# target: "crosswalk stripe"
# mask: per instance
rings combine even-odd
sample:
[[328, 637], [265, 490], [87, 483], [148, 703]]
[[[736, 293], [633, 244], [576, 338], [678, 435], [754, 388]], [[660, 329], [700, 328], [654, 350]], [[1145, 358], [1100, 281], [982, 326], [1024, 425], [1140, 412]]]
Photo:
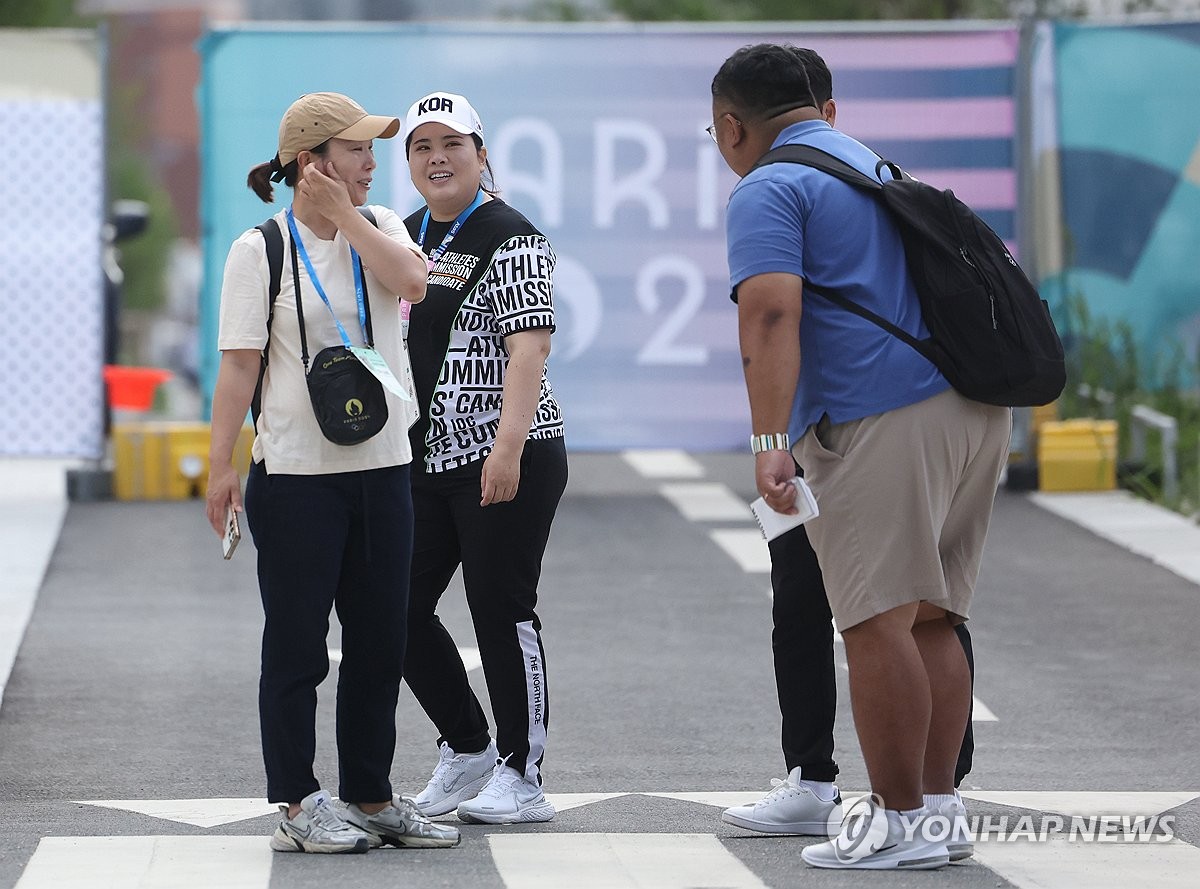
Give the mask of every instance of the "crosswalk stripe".
[[626, 792], [596, 792], [594, 793], [546, 793], [545, 797], [555, 808], [559, 813], [568, 810], [619, 797], [631, 795]]
[[718, 529], [709, 532], [709, 537], [747, 573], [770, 573], [771, 567], [770, 552], [762, 534], [755, 526], [749, 529]]
[[711, 834], [488, 834], [494, 863], [507, 889], [543, 889], [548, 886], [568, 886], [574, 889], [693, 889], [699, 885], [724, 889], [765, 889], [765, 884]]
[[40, 840], [15, 889], [178, 889], [191, 886], [230, 889], [268, 889], [273, 854], [262, 836], [244, 837], [210, 836], [197, 837], [165, 836], [47, 837]]
[[670, 501], [687, 520], [696, 521], [750, 520], [752, 516], [748, 505], [724, 484], [704, 482], [676, 483], [661, 484], [659, 490], [663, 497]]
[[205, 828], [251, 819], [275, 813], [277, 809], [264, 798], [213, 798], [209, 799], [168, 800], [78, 800], [79, 804], [133, 812], [149, 816]]
[[702, 466], [683, 450], [631, 449], [622, 452], [622, 458], [641, 475], [648, 478], [700, 478], [705, 474]]
[[[765, 884], [713, 834], [613, 833], [505, 833], [487, 833], [488, 852], [507, 889], [542, 889], [547, 886], [569, 886], [575, 889], [691, 889], [702, 886], [726, 889], [766, 889]], [[264, 835], [248, 836], [151, 836], [43, 837], [14, 889], [183, 889], [218, 886], [224, 889], [269, 889], [273, 856]], [[1158, 889], [1191, 889], [1200, 870], [1200, 848], [1162, 835], [1132, 842], [1127, 836], [1100, 839], [1051, 834], [1047, 839], [984, 836], [975, 840], [975, 862], [1020, 889], [1127, 889], [1131, 885], [1151, 885]], [[749, 800], [751, 793], [644, 794], [721, 806]], [[613, 797], [623, 794], [559, 795], [556, 806], [570, 796]], [[1076, 795], [1100, 798], [1108, 794], [1094, 793]], [[843, 796], [848, 805], [853, 794]]]
[[976, 842], [974, 858], [981, 864], [1022, 889], [1127, 889], [1131, 886], [1152, 886], [1156, 889], [1194, 889], [1200, 868], [1200, 849], [1179, 841], [1135, 843], [1123, 842], [1078, 842], [1059, 837], [1042, 842]]
[[1200, 790], [1186, 791], [1001, 791], [971, 790], [962, 792], [964, 797], [978, 801], [1064, 815], [1088, 815], [1099, 813], [1110, 815], [1149, 816], [1163, 813], [1200, 797]]
[[[459, 647], [458, 651], [463, 663], [465, 669], [468, 673], [483, 666], [481, 656], [477, 647]], [[342, 650], [332, 647], [328, 649], [328, 656], [331, 663], [340, 663], [342, 659]]]

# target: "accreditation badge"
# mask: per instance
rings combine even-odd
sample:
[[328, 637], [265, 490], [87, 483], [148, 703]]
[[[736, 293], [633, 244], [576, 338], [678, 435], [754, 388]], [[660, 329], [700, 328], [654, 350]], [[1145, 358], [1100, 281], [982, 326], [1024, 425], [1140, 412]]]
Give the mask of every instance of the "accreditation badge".
[[357, 359], [386, 389], [399, 397], [404, 401], [411, 402], [412, 398], [406, 389], [395, 376], [383, 357], [376, 349], [366, 346], [349, 346], [350, 350]]

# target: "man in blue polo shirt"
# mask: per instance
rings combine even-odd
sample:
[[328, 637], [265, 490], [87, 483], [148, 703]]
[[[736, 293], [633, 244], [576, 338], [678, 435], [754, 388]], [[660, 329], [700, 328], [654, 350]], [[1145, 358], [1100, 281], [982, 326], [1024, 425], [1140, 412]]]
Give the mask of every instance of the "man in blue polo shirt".
[[1007, 454], [1010, 411], [963, 399], [928, 360], [880, 328], [817, 296], [806, 298], [805, 283], [838, 291], [917, 337], [927, 336], [897, 230], [873, 197], [819, 171], [797, 164], [754, 165], [777, 144], [802, 143], [824, 150], [873, 176], [878, 158], [870, 149], [831, 127], [819, 113], [801, 60], [794, 48], [764, 44], [743, 48], [728, 58], [712, 81], [713, 135], [726, 162], [742, 179], [730, 198], [726, 219], [730, 275], [739, 305], [739, 335], [750, 405], [758, 491], [778, 512], [794, 512], [793, 458], [802, 466], [822, 512], [806, 526], [821, 565], [835, 622], [845, 641], [856, 727], [877, 804], [830, 842], [808, 847], [801, 854], [811, 866], [881, 869], [939, 867], [949, 860], [944, 813], [954, 812], [954, 768], [972, 700], [966, 658], [952, 628], [967, 618], [998, 475]]

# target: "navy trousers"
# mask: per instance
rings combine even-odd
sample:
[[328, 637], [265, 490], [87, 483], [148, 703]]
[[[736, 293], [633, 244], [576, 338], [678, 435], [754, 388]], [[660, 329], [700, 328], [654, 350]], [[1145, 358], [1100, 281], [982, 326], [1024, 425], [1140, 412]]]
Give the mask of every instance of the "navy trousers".
[[246, 489], [246, 515], [258, 555], [258, 577], [265, 618], [259, 696], [260, 722], [269, 801], [294, 804], [322, 786], [314, 774], [317, 687], [329, 672], [327, 641], [331, 608], [335, 608], [342, 628], [341, 657], [337, 684], [336, 731], [340, 777], [338, 795], [349, 802], [381, 802], [392, 798], [390, 775], [396, 738], [395, 713], [404, 659], [413, 522], [408, 466], [323, 475], [269, 475], [257, 464], [251, 470]]

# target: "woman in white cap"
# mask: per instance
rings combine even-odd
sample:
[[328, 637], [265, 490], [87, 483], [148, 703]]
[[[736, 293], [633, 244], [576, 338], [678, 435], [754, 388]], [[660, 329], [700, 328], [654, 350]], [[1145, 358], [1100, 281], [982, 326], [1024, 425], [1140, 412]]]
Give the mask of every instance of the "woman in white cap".
[[[400, 299], [418, 303], [424, 296], [426, 264], [396, 213], [381, 206], [370, 207], [375, 226], [356, 209], [365, 204], [375, 168], [372, 140], [396, 135], [399, 119], [372, 115], [340, 93], [314, 93], [296, 100], [281, 119], [276, 157], [251, 169], [247, 183], [265, 203], [273, 200], [272, 180], [294, 189], [291, 206], [237, 238], [228, 254], [221, 298], [219, 344], [222, 354], [213, 400], [207, 516], [218, 536], [243, 509], [240, 481], [230, 455], [253, 400], [257, 432], [245, 499], [245, 516], [257, 550], [257, 569], [264, 614], [259, 704], [268, 798], [282, 810], [270, 847], [279, 852], [362, 852], [385, 843], [401, 846], [452, 846], [459, 842], [457, 829], [432, 823], [392, 791], [389, 779], [395, 744], [395, 711], [403, 664], [412, 530], [407, 429], [415, 413], [409, 365], [401, 334]], [[337, 734], [342, 806], [336, 805], [314, 776], [316, 689], [328, 673], [327, 622], [335, 604], [343, 628], [337, 698]]]
[[[568, 475], [562, 418], [544, 368], [555, 323], [552, 278], [555, 256], [547, 239], [525, 217], [496, 196], [479, 117], [465, 97], [439, 91], [416, 101], [406, 115], [406, 148], [412, 180], [427, 204], [404, 221], [430, 262], [426, 300], [411, 308], [408, 339], [421, 415], [410, 434], [415, 464], [411, 483], [416, 521], [405, 678], [439, 732], [440, 758], [431, 780], [414, 801], [427, 816], [455, 811], [464, 822], [500, 823], [549, 821], [556, 812], [542, 792], [542, 766], [549, 712], [541, 623], [535, 611], [542, 556]], [[454, 642], [436, 615], [437, 602], [460, 564], [496, 725], [495, 742]]]

